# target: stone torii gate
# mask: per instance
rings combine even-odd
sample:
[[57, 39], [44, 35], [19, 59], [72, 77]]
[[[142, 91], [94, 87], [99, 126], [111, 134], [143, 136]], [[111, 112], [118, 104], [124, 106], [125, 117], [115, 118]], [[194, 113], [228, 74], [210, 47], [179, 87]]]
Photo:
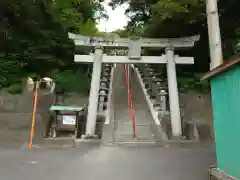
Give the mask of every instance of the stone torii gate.
[[[100, 79], [101, 77], [102, 63], [110, 63], [135, 64], [139, 63], [150, 64], [167, 64], [168, 91], [169, 95], [170, 111], [170, 115], [172, 130], [173, 137], [177, 137], [182, 136], [182, 131], [179, 101], [177, 82], [176, 71], [176, 64], [194, 64], [194, 57], [180, 57], [174, 54], [174, 49], [183, 49], [190, 48], [194, 46], [195, 42], [199, 40], [199, 36], [195, 36], [184, 38], [178, 38], [152, 39], [148, 38], [138, 39], [121, 38], [101, 37], [91, 37], [73, 34], [69, 32], [69, 38], [74, 40], [76, 46], [95, 47], [95, 53], [88, 55], [75, 55], [74, 60], [77, 63], [93, 63], [93, 68], [90, 93], [89, 100], [87, 120], [86, 131], [86, 137], [93, 137], [95, 134], [97, 111], [99, 92]], [[103, 54], [103, 48], [110, 48], [115, 49], [124, 48], [128, 48], [128, 56], [114, 56]], [[158, 56], [141, 56], [141, 49], [143, 48], [165, 49], [165, 54]]]

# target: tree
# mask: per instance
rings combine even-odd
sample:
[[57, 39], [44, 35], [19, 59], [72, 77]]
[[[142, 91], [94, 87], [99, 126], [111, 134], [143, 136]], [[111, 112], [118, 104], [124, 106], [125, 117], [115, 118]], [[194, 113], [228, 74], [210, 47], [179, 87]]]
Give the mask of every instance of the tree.
[[[110, 5], [114, 8], [118, 5], [129, 2], [129, 7], [125, 12], [132, 18], [128, 25], [128, 31], [134, 31], [137, 29], [141, 28], [140, 33], [143, 36], [159, 38], [160, 37], [177, 37], [194, 35], [198, 34], [202, 35], [200, 41], [196, 46], [191, 53], [195, 56], [196, 62], [194, 67], [194, 71], [204, 72], [209, 69], [209, 56], [208, 39], [206, 15], [205, 0], [146, 0], [142, 1], [136, 0], [111, 0]], [[219, 8], [220, 22], [223, 44], [224, 57], [227, 58], [237, 51], [236, 46], [239, 41], [239, 36], [240, 18], [239, 20], [240, 12], [238, 8], [240, 5], [240, 1], [236, 0], [231, 0], [227, 1], [223, 0], [219, 0]]]
[[[65, 70], [70, 70], [73, 75], [75, 71], [84, 73], [85, 66], [76, 67], [73, 62], [74, 48], [74, 43], [68, 39], [68, 32], [80, 33], [93, 35], [97, 33], [96, 24], [96, 20], [101, 16], [106, 17], [100, 2], [92, 0], [87, 1], [83, 0], [33, 0], [23, 0], [20, 2], [17, 0], [12, 0], [8, 1], [0, 1], [0, 15], [1, 19], [0, 24], [0, 34], [2, 38], [0, 42], [0, 86], [7, 87], [15, 83], [20, 83], [22, 77], [32, 74], [39, 76], [51, 75], [54, 72], [62, 73]], [[83, 72], [78, 70], [83, 68]]]

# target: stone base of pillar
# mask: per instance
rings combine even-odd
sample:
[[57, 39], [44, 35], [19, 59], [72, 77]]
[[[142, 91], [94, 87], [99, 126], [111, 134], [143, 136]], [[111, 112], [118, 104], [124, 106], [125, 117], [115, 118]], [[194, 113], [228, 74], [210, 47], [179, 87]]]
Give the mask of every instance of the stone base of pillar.
[[161, 126], [164, 133], [167, 137], [167, 139], [173, 142], [180, 142], [185, 141], [187, 140], [185, 136], [174, 136], [172, 135], [171, 122], [168, 116], [165, 116], [161, 121]]
[[89, 139], [99, 139], [99, 136], [97, 135], [92, 135], [84, 134], [86, 135], [82, 135], [81, 138], [82, 139], [86, 139], [84, 140]]
[[187, 139], [186, 138], [185, 136], [172, 136], [172, 139], [171, 140], [175, 142], [180, 142]]
[[217, 168], [213, 167], [210, 167], [209, 171], [208, 169], [209, 173], [209, 180], [235, 180], [236, 178], [229, 175], [225, 173]]

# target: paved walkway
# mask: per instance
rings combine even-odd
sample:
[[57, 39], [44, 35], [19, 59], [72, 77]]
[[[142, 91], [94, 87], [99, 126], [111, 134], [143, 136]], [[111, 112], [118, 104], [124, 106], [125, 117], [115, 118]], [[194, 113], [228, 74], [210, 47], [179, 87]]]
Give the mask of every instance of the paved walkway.
[[0, 149], [0, 176], [2, 180], [87, 180], [155, 180], [207, 180], [207, 173], [206, 171], [210, 164], [214, 164], [215, 160], [215, 155], [214, 150], [210, 148], [206, 149], [185, 149], [150, 147], [138, 148], [140, 147], [107, 147], [92, 145], [92, 147], [83, 145], [83, 147], [75, 149], [35, 149], [31, 150], [25, 149]]

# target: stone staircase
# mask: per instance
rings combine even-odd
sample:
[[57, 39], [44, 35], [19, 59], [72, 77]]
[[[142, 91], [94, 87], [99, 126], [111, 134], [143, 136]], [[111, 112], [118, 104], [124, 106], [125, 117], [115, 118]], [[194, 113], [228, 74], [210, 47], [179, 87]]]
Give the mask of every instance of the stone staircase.
[[[146, 89], [148, 96], [149, 99], [154, 109], [155, 113], [157, 113], [158, 119], [160, 122], [161, 131], [163, 132], [162, 135], [164, 138], [164, 140], [171, 141], [172, 139], [172, 133], [170, 117], [170, 112], [168, 98], [168, 87], [166, 74], [165, 70], [166, 70], [165, 66], [161, 65], [155, 66], [157, 65], [142, 64], [134, 66], [136, 70], [139, 74], [140, 78]], [[203, 131], [209, 131], [204, 127], [202, 131], [199, 126], [198, 128], [196, 124], [196, 123], [189, 121], [183, 121], [184, 114], [182, 110], [181, 109], [182, 127], [183, 137], [181, 138], [188, 142], [188, 140], [195, 141], [199, 141], [205, 135], [201, 135], [201, 131], [202, 132], [204, 132], [202, 134], [210, 134]]]
[[116, 74], [114, 92], [114, 120], [115, 118], [114, 125], [114, 141], [117, 142], [136, 142], [134, 143], [141, 142], [155, 142], [156, 140], [155, 134], [153, 130], [153, 126], [155, 126], [153, 119], [150, 113], [141, 87], [134, 72], [132, 70], [130, 73], [130, 85], [132, 92], [132, 96], [133, 104], [135, 112], [136, 132], [136, 138], [134, 139], [133, 137], [132, 122], [130, 118], [130, 114], [129, 110], [128, 101], [127, 89], [125, 84], [124, 73], [123, 75], [122, 65], [117, 65], [115, 72]]

